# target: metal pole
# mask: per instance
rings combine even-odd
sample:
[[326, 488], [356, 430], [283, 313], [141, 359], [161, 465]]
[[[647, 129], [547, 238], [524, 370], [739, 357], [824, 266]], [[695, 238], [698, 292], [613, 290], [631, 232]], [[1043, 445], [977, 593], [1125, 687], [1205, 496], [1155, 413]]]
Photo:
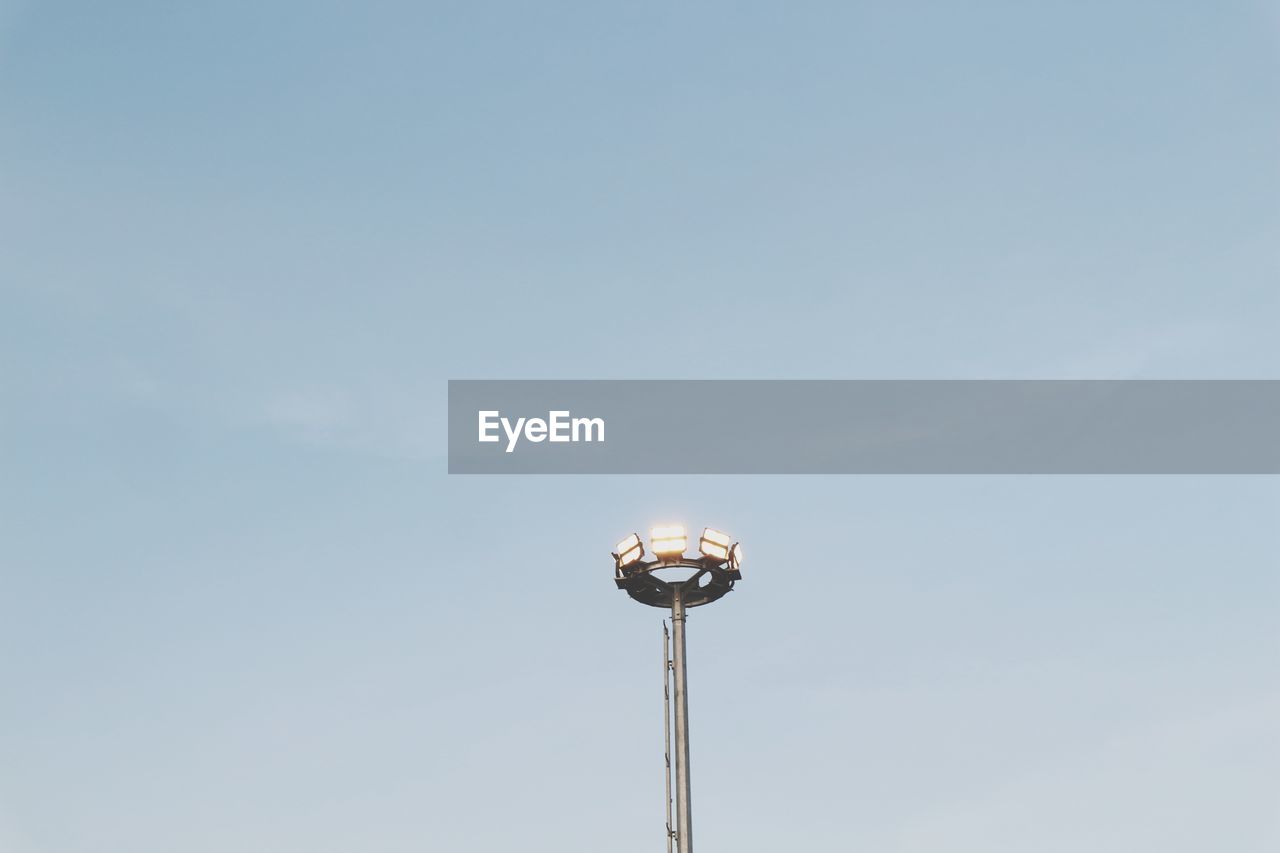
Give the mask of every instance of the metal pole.
[[685, 609], [683, 595], [684, 583], [674, 585], [672, 604], [672, 614], [674, 649], [673, 662], [673, 674], [675, 698], [677, 848], [679, 853], [692, 853], [691, 809], [689, 758], [688, 706], [685, 638]]
[[664, 620], [663, 626], [664, 650], [663, 663], [664, 685], [664, 748], [666, 799], [666, 821], [665, 825], [667, 853], [672, 853], [675, 830], [672, 817], [672, 781], [670, 687], [671, 677], [670, 638], [667, 626]]

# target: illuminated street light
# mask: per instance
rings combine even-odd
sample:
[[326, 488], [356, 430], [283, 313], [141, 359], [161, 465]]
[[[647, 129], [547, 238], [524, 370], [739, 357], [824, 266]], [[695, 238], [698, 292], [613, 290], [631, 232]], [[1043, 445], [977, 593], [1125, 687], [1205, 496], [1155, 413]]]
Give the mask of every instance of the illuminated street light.
[[727, 560], [731, 541], [729, 535], [709, 528], [705, 528], [699, 543], [699, 550], [704, 556], [721, 561]]
[[662, 526], [651, 528], [651, 546], [654, 554], [663, 557], [681, 557], [687, 546], [687, 535], [683, 526]]
[[634, 533], [616, 545], [615, 558], [617, 567], [621, 569], [638, 562], [644, 555], [644, 547], [638, 535]]
[[[674, 841], [679, 853], [692, 853], [687, 683], [685, 627], [687, 609], [715, 601], [732, 591], [741, 574], [742, 549], [728, 534], [706, 527], [698, 541], [699, 557], [685, 557], [688, 539], [684, 526], [668, 525], [651, 528], [650, 544], [655, 560], [643, 561], [644, 547], [636, 533], [619, 542], [614, 556], [616, 585], [639, 603], [671, 610], [675, 654], [669, 654], [664, 624], [664, 698], [667, 703], [667, 846], [670, 853]], [[671, 774], [672, 762], [670, 736], [672, 717], [669, 706], [670, 687], [674, 687], [675, 771], [675, 824], [672, 820]], [[680, 581], [657, 574], [672, 569], [688, 569], [692, 572]]]

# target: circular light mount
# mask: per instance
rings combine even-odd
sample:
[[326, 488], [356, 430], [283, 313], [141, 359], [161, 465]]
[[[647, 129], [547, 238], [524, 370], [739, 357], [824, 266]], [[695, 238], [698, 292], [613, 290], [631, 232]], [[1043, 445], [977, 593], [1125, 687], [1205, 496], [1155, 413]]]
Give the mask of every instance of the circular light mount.
[[[638, 536], [633, 535], [620, 543], [614, 556], [616, 585], [636, 601], [653, 607], [671, 608], [676, 589], [680, 589], [684, 607], [695, 607], [710, 603], [726, 595], [741, 578], [741, 548], [727, 534], [708, 528], [699, 539], [699, 556], [687, 557], [682, 553], [688, 541], [682, 526], [655, 527], [652, 532], [651, 549], [656, 559], [643, 560], [644, 550]], [[655, 573], [666, 569], [688, 569], [692, 574], [681, 580], [668, 580]]]

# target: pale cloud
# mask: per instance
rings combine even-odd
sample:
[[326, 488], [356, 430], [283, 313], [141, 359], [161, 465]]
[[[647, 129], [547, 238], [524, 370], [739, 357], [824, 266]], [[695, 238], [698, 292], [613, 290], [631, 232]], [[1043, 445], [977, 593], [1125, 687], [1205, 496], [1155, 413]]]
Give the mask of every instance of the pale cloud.
[[1229, 849], [1236, 853], [1262, 853], [1280, 848], [1280, 798], [1274, 786], [1280, 763], [1280, 695], [1268, 695], [1154, 725], [1069, 756], [923, 816], [902, 832], [889, 848], [904, 853], [969, 853], [987, 853], [992, 850], [1080, 851], [1194, 851]]
[[0, 50], [6, 47], [18, 26], [18, 20], [29, 4], [21, 0], [0, 0]]
[[1064, 379], [1107, 379], [1182, 378], [1176, 373], [1186, 364], [1203, 363], [1208, 360], [1206, 356], [1228, 340], [1228, 329], [1219, 324], [1205, 321], [1151, 327], [1122, 336], [1099, 341], [1056, 365], [1051, 365], [1039, 378]]
[[269, 396], [261, 405], [256, 421], [290, 438], [314, 446], [375, 455], [419, 460], [442, 455], [445, 441], [445, 421], [437, 403], [427, 392], [385, 385], [359, 387], [317, 386], [283, 391]]
[[353, 426], [352, 405], [348, 395], [340, 390], [331, 388], [288, 391], [266, 402], [265, 419], [270, 425], [308, 437], [319, 439], [349, 431]]
[[7, 853], [43, 853], [32, 840], [18, 829], [2, 808], [0, 808], [0, 851]]

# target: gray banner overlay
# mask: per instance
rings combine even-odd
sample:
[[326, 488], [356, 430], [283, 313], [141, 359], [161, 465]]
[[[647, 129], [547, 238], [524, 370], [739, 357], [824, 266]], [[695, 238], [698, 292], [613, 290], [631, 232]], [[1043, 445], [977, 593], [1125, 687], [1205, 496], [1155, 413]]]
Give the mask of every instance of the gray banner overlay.
[[[726, 380], [702, 381], [633, 380], [451, 380], [448, 385], [450, 474], [1280, 474], [1280, 381], [998, 381]], [[482, 417], [487, 419], [487, 441], [480, 441]]]

